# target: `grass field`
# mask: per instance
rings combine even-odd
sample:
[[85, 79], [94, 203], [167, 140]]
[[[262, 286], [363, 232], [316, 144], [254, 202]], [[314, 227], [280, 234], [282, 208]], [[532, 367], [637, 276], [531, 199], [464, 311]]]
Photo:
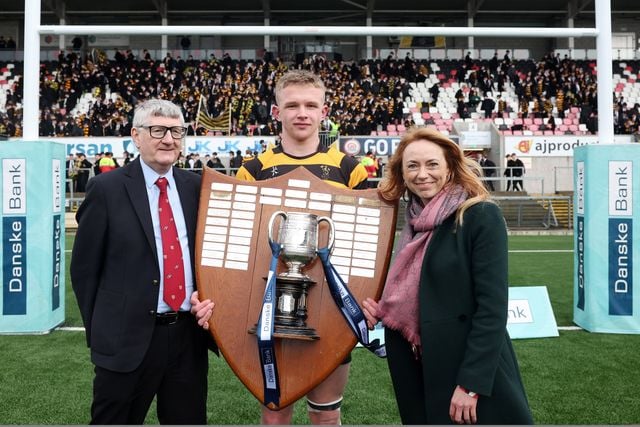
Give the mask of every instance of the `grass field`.
[[[637, 354], [640, 347], [640, 335], [593, 334], [583, 331], [560, 331], [560, 337], [514, 341], [531, 406], [536, 424], [640, 424], [640, 403], [637, 387], [640, 382], [640, 371]], [[57, 330], [43, 336], [0, 336], [0, 424], [84, 424], [88, 422], [93, 371], [83, 333]], [[573, 280], [573, 241], [571, 236], [511, 236], [510, 241], [510, 282], [511, 286], [534, 285], [547, 285], [558, 326], [572, 326]], [[385, 362], [360, 349], [354, 351], [351, 375], [343, 407], [343, 424], [399, 424], [399, 419]], [[210, 364], [208, 410], [210, 424], [259, 424], [258, 404], [221, 359], [211, 355]], [[81, 326], [80, 316], [71, 291], [67, 273], [66, 326]], [[293, 421], [297, 424], [308, 424], [303, 405], [298, 404]], [[158, 423], [153, 408], [146, 421], [150, 424]], [[67, 235], [67, 248], [71, 247], [73, 235]]]

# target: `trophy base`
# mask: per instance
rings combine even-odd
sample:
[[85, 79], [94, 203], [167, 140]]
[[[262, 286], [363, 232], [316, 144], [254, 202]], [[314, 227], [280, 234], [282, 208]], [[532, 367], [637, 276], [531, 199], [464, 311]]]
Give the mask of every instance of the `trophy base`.
[[[273, 336], [277, 338], [291, 339], [295, 339], [313, 341], [319, 339], [320, 337], [315, 330], [316, 329], [305, 327], [296, 327], [281, 325], [274, 325], [274, 331]], [[257, 324], [248, 330], [248, 333], [256, 335]]]

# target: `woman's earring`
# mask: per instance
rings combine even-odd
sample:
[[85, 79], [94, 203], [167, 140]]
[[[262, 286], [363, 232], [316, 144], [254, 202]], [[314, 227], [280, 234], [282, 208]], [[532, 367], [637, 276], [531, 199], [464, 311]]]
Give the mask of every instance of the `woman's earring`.
[[406, 188], [402, 195], [402, 199], [404, 202], [408, 202], [410, 201], [410, 197], [409, 193], [407, 189]]

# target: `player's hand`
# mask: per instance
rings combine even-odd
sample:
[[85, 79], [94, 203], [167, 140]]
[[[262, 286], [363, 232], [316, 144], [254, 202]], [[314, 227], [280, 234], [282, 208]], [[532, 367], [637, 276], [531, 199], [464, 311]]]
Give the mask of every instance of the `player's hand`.
[[208, 322], [212, 314], [215, 304], [208, 299], [201, 302], [198, 298], [198, 292], [194, 291], [190, 298], [191, 308], [191, 312], [196, 318], [199, 326], [206, 330], [210, 328]]

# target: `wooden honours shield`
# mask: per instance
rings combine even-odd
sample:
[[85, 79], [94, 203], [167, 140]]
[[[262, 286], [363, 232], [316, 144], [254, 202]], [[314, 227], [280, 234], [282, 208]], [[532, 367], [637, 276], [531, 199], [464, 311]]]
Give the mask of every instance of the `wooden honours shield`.
[[[330, 260], [359, 303], [368, 296], [378, 300], [381, 295], [391, 256], [398, 205], [381, 200], [376, 190], [354, 190], [338, 188], [321, 180], [301, 166], [286, 175], [264, 181], [246, 182], [204, 168], [196, 239], [196, 270], [200, 299], [210, 299], [215, 302], [210, 329], [226, 361], [242, 382], [259, 401], [264, 403], [264, 387], [256, 335], [249, 332], [258, 322], [270, 261], [272, 256], [268, 241], [270, 217], [277, 211], [310, 213], [332, 218], [335, 229], [335, 246]], [[280, 385], [280, 407], [288, 406], [313, 389], [341, 364], [356, 343], [356, 339], [331, 296], [320, 260], [316, 258], [305, 267], [304, 273], [315, 282], [308, 290], [306, 323], [320, 338], [313, 340], [275, 338], [275, 349]], [[320, 223], [318, 247], [327, 247], [327, 224]], [[278, 272], [285, 270], [284, 262], [279, 261]]]

